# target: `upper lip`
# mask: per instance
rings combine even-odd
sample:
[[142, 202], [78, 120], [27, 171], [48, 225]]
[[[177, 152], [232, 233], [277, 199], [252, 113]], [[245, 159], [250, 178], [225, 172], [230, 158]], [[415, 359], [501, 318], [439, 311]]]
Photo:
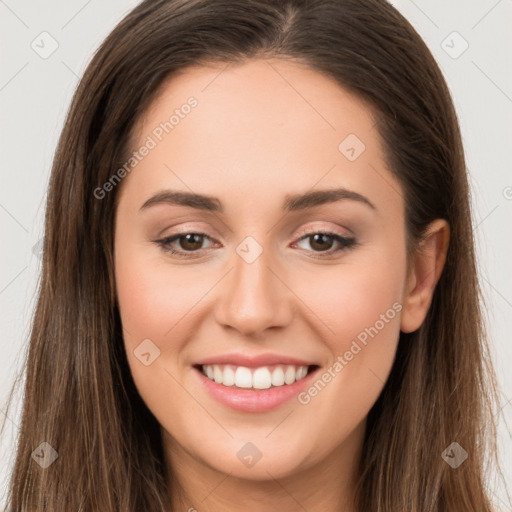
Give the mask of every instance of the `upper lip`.
[[235, 366], [242, 366], [251, 368], [255, 368], [265, 366], [281, 364], [285, 365], [304, 366], [309, 366], [314, 364], [314, 363], [289, 356], [269, 353], [251, 356], [242, 354], [233, 353], [231, 354], [227, 354], [209, 357], [199, 361], [194, 365], [212, 365], [216, 364], [220, 365], [225, 364], [231, 364]]

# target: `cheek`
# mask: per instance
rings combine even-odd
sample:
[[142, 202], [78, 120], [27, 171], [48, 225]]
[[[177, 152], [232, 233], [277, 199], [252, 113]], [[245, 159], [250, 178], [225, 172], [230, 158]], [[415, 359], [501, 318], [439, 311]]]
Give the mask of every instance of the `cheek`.
[[313, 324], [326, 326], [320, 330], [325, 333], [323, 340], [331, 355], [331, 359], [320, 371], [316, 380], [298, 400], [322, 423], [331, 422], [334, 431], [348, 432], [356, 422], [362, 421], [379, 396], [393, 364], [400, 332], [400, 318], [403, 282], [405, 278], [405, 253], [386, 256], [386, 251], [381, 251], [378, 257], [374, 255], [356, 265], [338, 267], [330, 273], [318, 273], [309, 281], [316, 286], [308, 288], [308, 279], [301, 292], [308, 306], [315, 314]]
[[337, 354], [345, 351], [352, 340], [356, 338], [368, 328], [378, 323], [377, 327], [382, 327], [381, 316], [384, 315], [385, 326], [395, 323], [386, 320], [394, 320], [398, 325], [400, 304], [405, 276], [405, 257], [396, 254], [394, 258], [385, 258], [383, 253], [378, 257], [371, 257], [352, 265], [341, 265], [332, 267], [327, 271], [316, 272], [297, 280], [295, 289], [313, 313], [312, 323], [325, 325], [321, 332], [325, 332], [332, 352]]
[[[186, 315], [192, 291], [190, 286], [180, 286], [180, 283], [166, 281], [160, 263], [144, 257], [144, 250], [133, 246], [116, 254], [115, 268], [117, 297], [123, 330], [125, 348], [133, 376], [142, 394], [145, 387], [155, 385], [157, 377], [155, 369], [166, 367], [166, 360], [170, 354], [175, 355], [179, 348], [173, 345], [165, 346], [163, 341], [173, 337], [175, 324]], [[140, 354], [151, 354], [142, 358]], [[146, 367], [144, 363], [151, 363]]]
[[172, 336], [171, 333], [184, 318], [193, 313], [193, 306], [205, 294], [209, 287], [207, 278], [202, 278], [199, 271], [193, 274], [186, 273], [186, 279], [178, 266], [174, 272], [170, 272], [165, 262], [153, 260], [143, 256], [143, 251], [138, 255], [134, 249], [129, 256], [116, 258], [116, 285], [120, 310], [124, 326], [128, 332], [127, 340], [134, 341], [142, 336], [153, 339], [159, 343]]
[[152, 261], [144, 255], [144, 251], [133, 249], [116, 258], [116, 285], [120, 314], [123, 326], [124, 344], [131, 373], [138, 391], [145, 403], [161, 424], [165, 424], [173, 431], [179, 427], [179, 421], [169, 411], [184, 410], [190, 407], [190, 399], [179, 384], [183, 379], [182, 366], [178, 364], [183, 349], [193, 333], [193, 306], [206, 291], [206, 284], [202, 281], [178, 278], [180, 274], [179, 268], [175, 273], [166, 272], [162, 262]]
[[[134, 244], [116, 255], [115, 266], [116, 288], [123, 331], [125, 348], [131, 372], [138, 390], [145, 402], [155, 415], [170, 408], [189, 407], [189, 399], [177, 382], [182, 382], [190, 368], [186, 363], [190, 341], [196, 339], [199, 322], [196, 316], [202, 312], [201, 306], [208, 293], [219, 279], [209, 268], [194, 268], [189, 265], [172, 265], [160, 256], [148, 255], [147, 247], [142, 248]], [[148, 357], [139, 357], [149, 352], [150, 365], [146, 365]], [[167, 399], [170, 393], [173, 397], [172, 406]]]

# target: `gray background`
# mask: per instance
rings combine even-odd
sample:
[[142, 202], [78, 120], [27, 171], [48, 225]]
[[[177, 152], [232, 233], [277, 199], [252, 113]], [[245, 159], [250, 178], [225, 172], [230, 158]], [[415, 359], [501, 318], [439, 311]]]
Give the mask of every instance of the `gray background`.
[[[5, 413], [5, 402], [17, 369], [25, 354], [40, 266], [36, 246], [42, 235], [45, 195], [52, 159], [65, 114], [77, 83], [93, 53], [113, 27], [138, 1], [133, 0], [29, 1], [0, 0], [1, 67], [0, 72], [0, 104], [2, 124], [1, 153], [0, 224], [1, 244], [0, 303], [2, 335], [0, 339], [0, 425]], [[512, 141], [512, 37], [510, 27], [512, 0], [428, 0], [393, 0], [394, 4], [415, 27], [432, 51], [447, 79], [460, 119], [472, 189], [481, 279], [485, 294], [489, 331], [501, 387], [500, 444], [506, 481], [512, 481], [512, 373], [507, 367], [512, 364], [512, 345], [509, 340], [512, 326], [512, 238], [510, 229], [512, 208], [512, 184], [510, 148]], [[6, 430], [0, 441], [0, 507], [18, 430], [20, 398], [19, 392], [6, 420]], [[499, 510], [512, 511], [510, 499], [498, 475], [490, 475], [489, 486], [493, 491], [493, 498]]]

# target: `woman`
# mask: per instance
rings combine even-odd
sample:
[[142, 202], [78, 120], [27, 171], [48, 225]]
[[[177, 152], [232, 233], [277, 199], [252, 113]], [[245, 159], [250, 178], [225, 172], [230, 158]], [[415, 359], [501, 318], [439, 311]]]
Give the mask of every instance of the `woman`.
[[142, 1], [109, 35], [88, 67], [73, 100], [55, 158], [47, 205], [42, 281], [31, 338], [22, 426], [10, 491], [11, 510], [161, 510], [370, 511], [491, 511], [482, 471], [487, 440], [494, 438], [491, 413], [494, 379], [485, 357], [464, 157], [457, 119], [447, 86], [430, 52], [408, 22], [386, 1], [326, 0], [246, 1]]

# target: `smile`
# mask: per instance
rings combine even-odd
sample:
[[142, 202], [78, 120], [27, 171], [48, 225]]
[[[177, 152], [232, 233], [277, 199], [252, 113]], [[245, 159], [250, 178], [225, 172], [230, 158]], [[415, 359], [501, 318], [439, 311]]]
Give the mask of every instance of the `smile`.
[[222, 405], [241, 412], [262, 413], [275, 409], [291, 401], [310, 384], [320, 366], [309, 361], [276, 354], [263, 354], [252, 356], [240, 354], [225, 354], [198, 361], [193, 367], [202, 388], [210, 398]]
[[228, 364], [222, 365], [215, 364], [213, 365], [202, 365], [201, 370], [205, 376], [218, 384], [229, 387], [233, 386], [239, 388], [261, 390], [289, 385], [301, 380], [308, 374], [308, 366], [284, 365], [278, 365], [264, 366], [253, 368]]

